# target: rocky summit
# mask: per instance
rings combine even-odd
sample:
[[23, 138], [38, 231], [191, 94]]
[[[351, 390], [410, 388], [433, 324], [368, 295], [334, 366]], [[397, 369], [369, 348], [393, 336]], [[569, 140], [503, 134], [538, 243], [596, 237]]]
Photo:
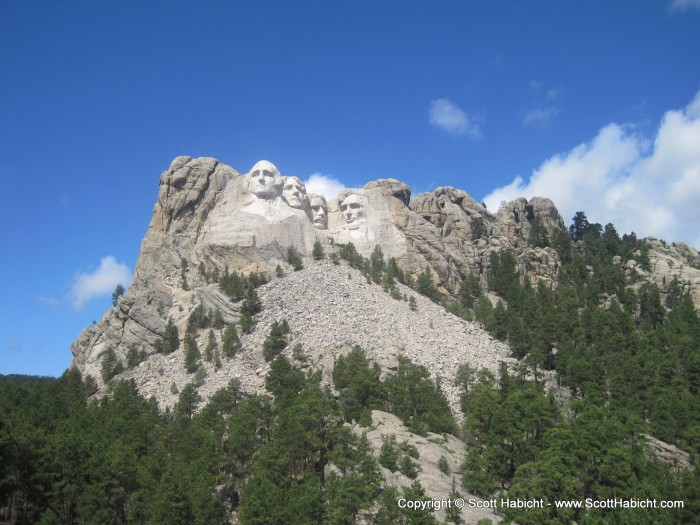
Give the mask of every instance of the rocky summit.
[[[254, 329], [242, 336], [242, 350], [216, 368], [205, 364], [206, 378], [198, 380], [200, 394], [206, 397], [235, 377], [249, 393], [262, 390], [267, 367], [262, 355], [263, 342], [273, 322], [287, 321], [291, 330], [289, 352], [299, 342], [306, 357], [300, 365], [329, 373], [335, 358], [357, 344], [389, 375], [394, 369], [399, 354], [427, 367], [434, 377], [439, 377], [451, 403], [457, 403], [452, 381], [458, 363], [496, 370], [500, 361], [508, 361], [508, 346], [491, 338], [480, 326], [455, 316], [404, 285], [397, 284], [390, 295], [344, 261], [316, 260], [311, 256], [317, 242], [328, 255], [351, 242], [360, 256], [370, 257], [376, 246], [414, 280], [427, 269], [438, 291], [453, 297], [469, 273], [486, 285], [492, 252], [513, 251], [519, 276], [555, 287], [561, 260], [555, 248], [536, 241], [538, 236], [553, 240], [567, 231], [563, 219], [551, 201], [545, 198], [516, 199], [492, 213], [463, 191], [446, 186], [412, 198], [409, 186], [391, 177], [369, 182], [363, 188], [343, 190], [334, 200], [307, 193], [297, 177], [284, 177], [270, 161], [260, 161], [244, 174], [212, 158], [177, 157], [161, 176], [157, 200], [129, 289], [97, 324], [87, 327], [72, 345], [73, 367], [94, 378], [99, 389], [104, 388], [103, 372], [106, 356], [126, 365], [129, 352], [139, 355], [138, 365], [119, 367], [120, 378], [133, 377], [142, 393], [155, 396], [162, 406], [174, 404], [179, 390], [193, 379], [183, 366], [184, 348], [172, 353], [156, 353], [169, 321], [176, 326], [181, 341], [192, 313], [200, 305], [210, 312], [218, 309], [225, 324], [240, 324], [241, 304], [228, 297], [210, 276], [232, 272], [264, 274], [270, 282], [258, 289], [262, 307]], [[644, 269], [633, 260], [618, 261], [626, 273], [665, 286], [673, 281], [700, 305], [700, 258], [696, 249], [651, 238], [647, 242], [651, 264]], [[208, 330], [199, 330], [195, 340], [201, 353], [205, 351]], [[303, 268], [295, 272], [289, 262], [290, 248], [301, 258]], [[214, 334], [217, 344], [221, 343], [222, 330]]]

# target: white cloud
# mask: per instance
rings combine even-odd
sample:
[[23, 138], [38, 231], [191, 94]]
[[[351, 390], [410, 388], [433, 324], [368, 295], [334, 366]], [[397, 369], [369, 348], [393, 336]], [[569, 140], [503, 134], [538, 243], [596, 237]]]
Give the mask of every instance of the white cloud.
[[523, 118], [523, 124], [526, 125], [546, 126], [555, 118], [559, 111], [557, 107], [552, 106], [552, 107], [534, 109], [526, 112]]
[[541, 81], [532, 79], [529, 83], [530, 89], [536, 93], [540, 93], [544, 85], [545, 84]]
[[107, 295], [112, 293], [118, 284], [122, 284], [125, 288], [129, 285], [132, 276], [130, 270], [127, 265], [117, 262], [113, 255], [102, 258], [99, 268], [91, 273], [79, 273], [75, 279], [70, 291], [68, 297], [74, 308], [78, 310], [87, 302], [96, 297]]
[[35, 297], [37, 301], [50, 307], [54, 309], [58, 308], [61, 304], [60, 300], [54, 297], [48, 296], [42, 296], [40, 295]]
[[479, 126], [475, 119], [469, 117], [462, 109], [445, 98], [430, 101], [429, 112], [429, 122], [433, 126], [451, 134], [458, 135], [467, 135], [473, 138], [479, 138], [481, 135]]
[[313, 173], [308, 179], [304, 181], [307, 193], [313, 193], [323, 195], [328, 200], [336, 198], [338, 195], [345, 187], [340, 181], [330, 176], [324, 175], [321, 173]]
[[562, 91], [561, 88], [551, 88], [547, 90], [546, 97], [551, 100], [556, 99], [560, 95]]
[[669, 8], [670, 12], [685, 11], [689, 10], [693, 8], [700, 9], [700, 0], [670, 0], [669, 4]]
[[666, 111], [653, 138], [648, 139], [636, 133], [634, 127], [610, 124], [601, 129], [595, 138], [566, 152], [555, 155], [543, 162], [532, 174], [526, 183], [520, 176], [506, 186], [496, 189], [484, 198], [490, 210], [496, 210], [502, 201], [510, 201], [518, 197], [546, 196], [552, 199], [567, 223], [577, 211], [584, 211], [590, 221], [605, 224], [611, 221], [620, 233], [634, 231], [642, 236], [653, 235], [670, 241], [681, 240], [700, 248], [700, 205], [700, 91], [685, 109]]

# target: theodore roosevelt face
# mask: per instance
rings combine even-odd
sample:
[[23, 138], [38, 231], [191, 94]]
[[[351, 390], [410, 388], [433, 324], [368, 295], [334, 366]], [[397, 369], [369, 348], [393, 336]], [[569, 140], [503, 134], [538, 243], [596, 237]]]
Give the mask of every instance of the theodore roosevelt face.
[[327, 229], [327, 207], [325, 197], [318, 195], [308, 195], [312, 216], [312, 220], [315, 228], [318, 229], [323, 230]]

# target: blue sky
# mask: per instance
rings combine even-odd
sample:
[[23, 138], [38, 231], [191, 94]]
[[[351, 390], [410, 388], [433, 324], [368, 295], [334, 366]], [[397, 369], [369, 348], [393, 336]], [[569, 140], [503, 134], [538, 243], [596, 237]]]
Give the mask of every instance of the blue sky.
[[699, 248], [700, 150], [700, 0], [532, 1], [349, 2], [345, 1], [70, 2], [0, 1], [0, 194], [6, 214], [1, 232], [0, 373], [60, 374], [71, 362], [69, 347], [83, 327], [104, 314], [116, 281], [129, 278], [155, 202], [159, 175], [177, 155], [213, 156], [243, 172], [260, 159], [272, 160], [284, 174], [356, 187], [381, 176], [402, 179], [417, 193], [448, 185], [463, 189], [495, 211], [502, 200], [537, 194], [552, 197], [567, 222], [578, 209], [599, 223], [613, 222], [619, 230], [689, 242]]

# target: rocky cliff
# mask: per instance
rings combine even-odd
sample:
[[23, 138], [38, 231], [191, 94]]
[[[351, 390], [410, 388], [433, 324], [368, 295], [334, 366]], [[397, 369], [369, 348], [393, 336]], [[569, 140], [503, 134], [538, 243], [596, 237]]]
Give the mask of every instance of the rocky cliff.
[[[395, 257], [400, 267], [415, 277], [428, 267], [439, 290], [455, 295], [463, 279], [471, 272], [485, 284], [491, 251], [513, 250], [519, 274], [555, 287], [561, 261], [554, 248], [533, 246], [533, 235], [552, 237], [566, 229], [562, 218], [550, 199], [516, 199], [493, 214], [463, 191], [445, 186], [412, 198], [409, 186], [390, 178], [370, 182], [362, 188], [345, 190], [332, 201], [307, 193], [297, 177], [283, 177], [273, 164], [262, 160], [244, 175], [212, 158], [177, 157], [161, 176], [158, 197], [129, 289], [96, 325], [86, 328], [72, 346], [73, 366], [93, 377], [101, 388], [100, 368], [108, 349], [113, 349], [118, 359], [125, 363], [128, 350], [135, 348], [147, 358], [138, 367], [124, 372], [123, 377], [136, 377], [143, 393], [154, 394], [163, 405], [172, 404], [176, 390], [191, 380], [178, 362], [183, 360], [182, 351], [167, 355], [155, 354], [154, 346], [162, 337], [170, 318], [184, 335], [190, 313], [200, 304], [207, 309], [220, 309], [225, 323], [238, 323], [241, 305], [232, 301], [204, 275], [224, 271], [261, 272], [272, 277], [278, 264], [288, 276], [276, 278], [259, 290], [264, 309], [255, 331], [243, 338], [243, 352], [216, 371], [212, 369], [200, 390], [205, 395], [224, 385], [229, 377], [239, 377], [249, 391], [260, 389], [266, 369], [259, 350], [272, 321], [285, 319], [309, 355], [308, 365], [323, 369], [332, 364], [332, 357], [352, 344], [361, 344], [388, 373], [397, 354], [405, 353], [441, 378], [454, 403], [456, 395], [449, 389], [456, 364], [466, 362], [493, 369], [507, 357], [507, 347], [489, 337], [476, 325], [460, 319], [419, 296], [417, 312], [409, 309], [405, 301], [390, 298], [378, 285], [365, 283], [363, 275], [347, 266], [310, 260], [316, 240], [329, 251], [350, 242], [367, 258], [378, 244], [387, 258]], [[651, 267], [645, 270], [626, 260], [624, 268], [664, 287], [674, 279], [700, 303], [700, 258], [694, 248], [649, 240]], [[291, 272], [286, 260], [288, 249], [293, 248], [308, 262], [301, 272]], [[401, 288], [400, 293], [407, 298], [412, 290]], [[206, 342], [200, 333], [198, 344], [203, 348]]]

